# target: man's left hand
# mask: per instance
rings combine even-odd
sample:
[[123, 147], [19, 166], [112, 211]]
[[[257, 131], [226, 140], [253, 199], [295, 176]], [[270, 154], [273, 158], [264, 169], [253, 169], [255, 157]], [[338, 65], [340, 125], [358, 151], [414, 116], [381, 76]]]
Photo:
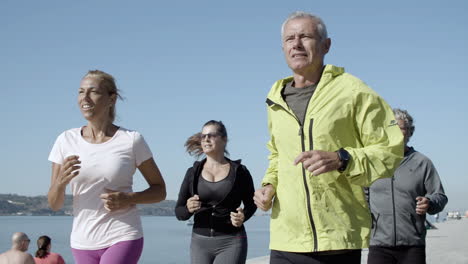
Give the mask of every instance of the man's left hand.
[[429, 205], [430, 200], [428, 198], [419, 196], [417, 197], [416, 198], [417, 202], [416, 207], [416, 213], [420, 215], [422, 215], [426, 214], [430, 204]]
[[312, 150], [314, 151], [309, 151], [303, 152], [295, 159], [294, 164], [302, 163], [303, 167], [307, 170], [312, 173], [313, 176], [317, 176], [324, 173], [331, 171], [336, 170], [341, 167], [341, 162], [336, 152], [331, 152], [316, 150]]

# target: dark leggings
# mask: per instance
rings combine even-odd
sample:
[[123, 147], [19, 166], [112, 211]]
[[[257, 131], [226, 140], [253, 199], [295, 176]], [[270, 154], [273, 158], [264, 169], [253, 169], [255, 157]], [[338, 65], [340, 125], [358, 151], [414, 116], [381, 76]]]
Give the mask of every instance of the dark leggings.
[[358, 250], [350, 250], [343, 253], [337, 254], [324, 254], [319, 252], [317, 253], [307, 253], [287, 252], [283, 251], [271, 250], [270, 259], [270, 264], [339, 264], [343, 263], [350, 264], [361, 264], [361, 249]]
[[192, 233], [191, 246], [190, 245], [191, 261], [192, 264], [242, 264], [246, 262], [248, 242], [247, 241], [247, 237], [245, 231], [243, 231], [235, 234], [211, 237], [199, 235], [195, 233]]
[[368, 259], [368, 264], [426, 264], [425, 246], [408, 246], [388, 247], [372, 246], [369, 248]]

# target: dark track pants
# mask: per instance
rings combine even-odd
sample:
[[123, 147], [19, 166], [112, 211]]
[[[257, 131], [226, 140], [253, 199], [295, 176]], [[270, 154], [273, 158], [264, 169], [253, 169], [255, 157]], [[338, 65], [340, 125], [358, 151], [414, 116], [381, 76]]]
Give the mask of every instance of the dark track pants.
[[367, 264], [425, 264], [426, 262], [425, 246], [407, 246], [389, 247], [371, 246], [369, 249], [368, 260]]
[[340, 264], [344, 263], [349, 264], [361, 264], [361, 249], [358, 250], [350, 250], [343, 253], [337, 254], [310, 253], [302, 253], [279, 251], [275, 250], [271, 250], [270, 259], [270, 264]]

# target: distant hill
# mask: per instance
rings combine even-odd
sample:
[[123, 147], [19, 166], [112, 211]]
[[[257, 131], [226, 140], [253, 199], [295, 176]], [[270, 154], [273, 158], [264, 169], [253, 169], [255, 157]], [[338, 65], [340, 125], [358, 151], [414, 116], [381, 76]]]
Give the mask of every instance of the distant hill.
[[[23, 196], [15, 194], [0, 194], [0, 216], [23, 215], [45, 216], [66, 215], [72, 215], [72, 195], [66, 195], [64, 205], [62, 209], [58, 211], [52, 211], [48, 206], [47, 196]], [[176, 202], [172, 200], [166, 200], [159, 203], [153, 204], [138, 205], [141, 215], [170, 216], [174, 216], [174, 210]]]

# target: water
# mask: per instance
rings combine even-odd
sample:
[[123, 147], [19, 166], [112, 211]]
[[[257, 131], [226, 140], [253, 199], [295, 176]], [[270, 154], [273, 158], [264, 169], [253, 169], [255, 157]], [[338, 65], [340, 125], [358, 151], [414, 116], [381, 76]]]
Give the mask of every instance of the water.
[[[189, 263], [189, 249], [192, 226], [187, 226], [185, 222], [177, 221], [175, 217], [149, 216], [143, 216], [142, 219], [145, 240], [143, 252], [139, 263], [143, 264], [150, 263], [174, 264]], [[0, 219], [0, 252], [8, 250], [11, 246], [11, 235], [15, 232], [24, 232], [31, 238], [31, 242], [28, 252], [33, 255], [37, 249], [36, 242], [37, 238], [42, 235], [49, 235], [52, 239], [52, 251], [61, 254], [67, 263], [74, 263], [69, 244], [69, 237], [72, 225], [72, 217], [68, 216], [2, 216]], [[248, 236], [248, 258], [260, 257], [269, 254], [268, 246], [269, 238], [269, 216], [254, 216], [245, 224]]]

